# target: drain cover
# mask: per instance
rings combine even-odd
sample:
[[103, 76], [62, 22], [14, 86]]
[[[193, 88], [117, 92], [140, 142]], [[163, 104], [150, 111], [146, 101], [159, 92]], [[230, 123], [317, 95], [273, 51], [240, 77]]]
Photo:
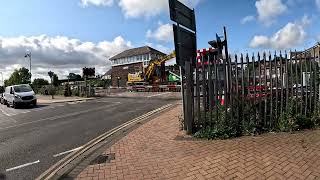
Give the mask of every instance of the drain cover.
[[110, 161], [115, 159], [115, 153], [111, 153], [111, 154], [100, 155], [95, 159], [92, 161], [91, 161], [90, 165], [94, 165], [98, 164], [109, 163]]

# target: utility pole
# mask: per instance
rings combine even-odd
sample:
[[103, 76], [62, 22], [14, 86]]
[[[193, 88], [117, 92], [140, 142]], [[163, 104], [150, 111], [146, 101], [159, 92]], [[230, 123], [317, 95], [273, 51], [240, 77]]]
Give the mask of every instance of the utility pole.
[[31, 61], [32, 63], [32, 58], [31, 51], [30, 51], [26, 53], [24, 57], [26, 58], [29, 57], [29, 61], [30, 65], [29, 63], [30, 67], [29, 69], [30, 71], [30, 84], [32, 80], [32, 74], [31, 70], [32, 72], [31, 66], [32, 68], [32, 64]]
[[4, 72], [0, 72], [0, 73], [2, 77], [2, 86], [4, 86], [3, 73]]

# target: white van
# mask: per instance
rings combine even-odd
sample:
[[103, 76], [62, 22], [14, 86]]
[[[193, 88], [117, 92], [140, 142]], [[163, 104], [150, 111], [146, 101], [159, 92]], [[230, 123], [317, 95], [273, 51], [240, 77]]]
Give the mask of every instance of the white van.
[[30, 86], [31, 85], [25, 84], [21, 84], [23, 85], [18, 85], [10, 86], [6, 87], [3, 97], [4, 99], [4, 105], [5, 103], [8, 107], [11, 106], [14, 108], [15, 108], [20, 105], [31, 105], [36, 106], [37, 104], [37, 99], [34, 92]]

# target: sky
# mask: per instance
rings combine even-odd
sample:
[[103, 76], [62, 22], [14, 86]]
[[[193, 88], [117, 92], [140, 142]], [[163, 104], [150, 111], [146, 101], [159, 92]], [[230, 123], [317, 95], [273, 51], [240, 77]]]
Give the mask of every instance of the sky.
[[[47, 71], [54, 71], [62, 80], [70, 73], [81, 73], [82, 67], [95, 67], [98, 74], [103, 74], [112, 67], [107, 59], [126, 49], [148, 45], [164, 52], [169, 53], [174, 50], [173, 45], [172, 21], [170, 21], [169, 14], [168, 0], [38, 0], [3, 0], [0, 7], [0, 70], [6, 80], [15, 68], [25, 67], [29, 69], [29, 61], [23, 57], [27, 51], [32, 53], [32, 70], [33, 78], [48, 78]], [[190, 7], [195, 9], [197, 26], [197, 43], [198, 49], [209, 48], [208, 41], [213, 40], [216, 33], [222, 35], [223, 26], [227, 26], [229, 50], [232, 54], [239, 53], [281, 50], [302, 50], [310, 47], [320, 40], [320, 0], [190, 0], [180, 0]]]

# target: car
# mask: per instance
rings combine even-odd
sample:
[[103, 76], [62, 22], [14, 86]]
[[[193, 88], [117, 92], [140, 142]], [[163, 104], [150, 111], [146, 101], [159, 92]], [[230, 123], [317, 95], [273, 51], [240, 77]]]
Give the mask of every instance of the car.
[[16, 108], [20, 105], [25, 105], [29, 106], [30, 105], [37, 106], [37, 99], [33, 90], [28, 84], [23, 84], [19, 85], [15, 85], [6, 87], [5, 90], [3, 97], [4, 97], [4, 105], [5, 103], [8, 107], [11, 106], [14, 108]]

